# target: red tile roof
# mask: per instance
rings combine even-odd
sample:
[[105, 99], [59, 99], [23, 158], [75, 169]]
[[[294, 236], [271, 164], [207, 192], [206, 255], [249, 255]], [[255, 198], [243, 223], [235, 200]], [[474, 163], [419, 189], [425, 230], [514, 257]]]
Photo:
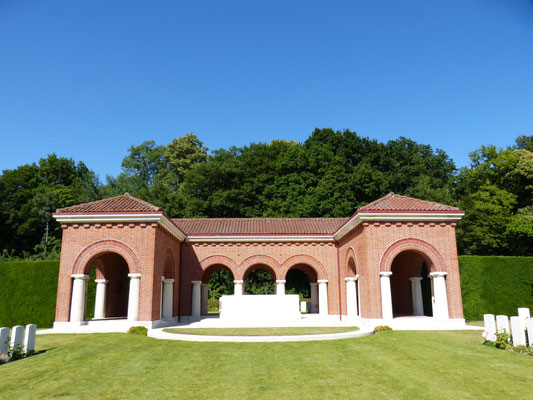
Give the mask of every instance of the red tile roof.
[[178, 227], [183, 232], [187, 235], [195, 236], [222, 235], [322, 235], [333, 234], [346, 220], [346, 218], [198, 218], [194, 219], [174, 219], [172, 220]]
[[390, 193], [388, 195], [359, 208], [356, 212], [392, 212], [396, 211], [403, 212], [462, 212], [458, 207], [454, 207], [438, 203]]
[[56, 211], [57, 214], [84, 213], [127, 213], [150, 212], [161, 212], [161, 208], [127, 194], [119, 196], [73, 206], [62, 208]]

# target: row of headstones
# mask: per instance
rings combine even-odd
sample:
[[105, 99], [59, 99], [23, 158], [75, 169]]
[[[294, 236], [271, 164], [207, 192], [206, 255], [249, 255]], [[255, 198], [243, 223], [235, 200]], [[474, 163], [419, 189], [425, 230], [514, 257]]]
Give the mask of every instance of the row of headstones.
[[496, 341], [496, 333], [504, 333], [511, 334], [514, 346], [524, 345], [524, 346], [528, 345], [526, 342], [526, 329], [527, 331], [527, 339], [529, 346], [533, 346], [533, 318], [530, 317], [530, 312], [529, 308], [518, 308], [518, 316], [511, 316], [509, 324], [509, 317], [505, 315], [497, 315], [496, 317], [492, 314], [484, 314], [484, 323], [485, 329], [483, 336], [489, 341]]
[[32, 353], [35, 349], [36, 328], [37, 328], [35, 324], [30, 324], [25, 327], [21, 325], [14, 326], [12, 329], [11, 338], [9, 342], [10, 336], [10, 329], [5, 327], [0, 328], [0, 354], [7, 354], [8, 350], [8, 343], [10, 344], [11, 348], [15, 348], [17, 346], [23, 346], [24, 352], [27, 354]]

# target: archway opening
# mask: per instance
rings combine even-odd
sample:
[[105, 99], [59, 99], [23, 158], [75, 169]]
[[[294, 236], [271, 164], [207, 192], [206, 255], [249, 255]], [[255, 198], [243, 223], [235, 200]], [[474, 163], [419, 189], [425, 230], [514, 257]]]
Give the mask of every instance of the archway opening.
[[129, 268], [125, 259], [117, 253], [107, 252], [98, 255], [89, 262], [89, 270], [86, 270], [89, 276], [85, 314], [85, 320], [95, 319], [120, 318], [126, 318], [128, 311], [129, 283], [130, 280], [128, 276]]
[[201, 313], [202, 315], [213, 314], [217, 314], [220, 312], [219, 303], [219, 298], [224, 295], [232, 295], [234, 292], [234, 278], [233, 274], [229, 268], [222, 264], [216, 264], [207, 268], [202, 275], [202, 290]]
[[275, 279], [275, 273], [269, 266], [262, 264], [257, 264], [252, 266], [248, 269], [244, 275], [244, 294], [275, 294], [275, 287], [274, 283]]
[[[298, 294], [301, 302], [305, 302], [305, 308], [300, 307], [300, 311], [305, 313], [318, 312], [317, 306], [313, 308], [313, 299], [316, 295], [317, 275], [316, 271], [311, 266], [301, 263], [303, 264], [296, 264], [289, 269], [286, 275], [286, 283], [285, 285], [287, 294]], [[315, 288], [313, 291], [310, 284], [313, 284]], [[314, 299], [316, 304], [319, 299]]]
[[428, 275], [428, 271], [431, 267], [429, 258], [423, 254], [412, 250], [407, 250], [398, 254], [394, 259], [391, 266], [392, 275], [390, 279], [393, 314], [394, 317], [409, 316], [432, 316], [431, 297], [431, 281]]

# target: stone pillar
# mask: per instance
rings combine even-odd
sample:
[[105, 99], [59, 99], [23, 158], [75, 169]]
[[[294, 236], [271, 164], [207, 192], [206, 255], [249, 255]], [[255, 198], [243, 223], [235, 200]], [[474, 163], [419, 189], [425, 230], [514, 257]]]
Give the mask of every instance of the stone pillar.
[[201, 314], [203, 315], [207, 315], [208, 313], [208, 294], [209, 284], [207, 283], [202, 283], [201, 286]]
[[314, 282], [311, 282], [310, 285], [311, 305], [311, 313], [318, 313], [318, 283]]
[[10, 344], [12, 348], [16, 346], [22, 346], [23, 342], [24, 330], [24, 326], [20, 325], [17, 325], [12, 328]]
[[347, 317], [357, 317], [358, 315], [357, 289], [356, 288], [357, 277], [345, 277], [346, 285], [347, 309]]
[[0, 355], [5, 354], [7, 355], [8, 349], [8, 344], [10, 332], [10, 329], [6, 327], [2, 327], [1, 329], [0, 327]]
[[389, 321], [393, 319], [393, 314], [392, 301], [390, 281], [390, 277], [393, 273], [390, 271], [381, 271], [380, 274], [381, 299], [382, 305], [382, 318]]
[[26, 327], [25, 331], [24, 340], [24, 351], [26, 354], [30, 354], [34, 352], [35, 348], [36, 331], [36, 327], [37, 328], [35, 324], [28, 324]]
[[174, 279], [168, 278], [163, 278], [162, 281], [163, 282], [162, 289], [162, 319], [171, 319], [173, 315], [173, 305], [174, 283]]
[[234, 280], [234, 295], [239, 295], [239, 296], [244, 294], [244, 281], [242, 280]]
[[97, 285], [96, 288], [95, 304], [94, 315], [94, 319], [105, 319], [106, 301], [106, 292], [108, 280], [102, 279], [96, 279], [95, 281]]
[[198, 319], [200, 318], [201, 306], [201, 287], [202, 281], [192, 281], [192, 302], [191, 313], [192, 317]]
[[129, 291], [128, 306], [128, 310], [127, 319], [130, 321], [139, 321], [139, 312], [140, 290], [140, 283], [141, 273], [131, 273], [127, 275], [130, 279]]
[[285, 295], [285, 286], [286, 280], [276, 280], [276, 295]]
[[84, 321], [85, 315], [86, 298], [87, 282], [90, 276], [83, 274], [72, 274], [73, 281], [72, 294], [70, 316], [70, 322], [80, 322]]
[[422, 282], [422, 277], [412, 277], [408, 279], [411, 281], [411, 291], [412, 295], [413, 315], [416, 316], [423, 316], [424, 314], [423, 302], [422, 291], [421, 280]]
[[448, 272], [433, 272], [429, 274], [429, 275], [432, 280], [433, 296], [432, 302], [433, 306], [433, 317], [441, 320], [449, 318], [448, 305], [446, 287], [445, 278]]
[[328, 309], [328, 280], [317, 280], [318, 284], [319, 310], [319, 314], [323, 316], [327, 316], [329, 314]]

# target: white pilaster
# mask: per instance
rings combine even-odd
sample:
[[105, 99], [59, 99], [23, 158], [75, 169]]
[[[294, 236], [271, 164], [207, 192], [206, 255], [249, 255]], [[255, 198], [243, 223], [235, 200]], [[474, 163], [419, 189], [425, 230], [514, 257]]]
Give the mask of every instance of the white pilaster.
[[276, 280], [276, 295], [285, 295], [285, 286], [286, 280]]
[[89, 275], [81, 274], [72, 274], [73, 282], [72, 295], [70, 315], [70, 322], [79, 322], [83, 321], [85, 316], [86, 294], [87, 280], [89, 279]]
[[347, 313], [348, 317], [357, 317], [358, 313], [357, 291], [356, 287], [357, 277], [345, 277], [346, 285], [347, 307]]
[[174, 279], [168, 278], [163, 278], [162, 281], [163, 285], [162, 286], [162, 319], [171, 319], [173, 312], [173, 296], [174, 288], [173, 290], [174, 283]]
[[94, 319], [104, 319], [105, 317], [107, 284], [110, 281], [103, 279], [95, 279], [96, 285], [95, 305], [94, 314]]
[[208, 313], [208, 294], [209, 284], [207, 283], [202, 283], [201, 286], [201, 314], [203, 315], [207, 315]]
[[449, 318], [447, 296], [445, 278], [448, 272], [433, 272], [429, 274], [429, 275], [432, 280], [433, 296], [432, 300], [433, 304], [433, 317], [441, 320]]
[[323, 316], [327, 316], [329, 314], [328, 309], [328, 280], [319, 280], [317, 281], [318, 285], [319, 309], [319, 314]]
[[243, 295], [244, 291], [244, 281], [242, 280], [234, 280], [234, 295]]
[[317, 313], [318, 311], [318, 283], [314, 282], [310, 282], [311, 308], [311, 313]]
[[381, 299], [382, 305], [382, 319], [389, 321], [393, 319], [393, 315], [392, 300], [391, 292], [390, 277], [393, 273], [390, 271], [381, 271], [380, 274]]
[[412, 302], [413, 308], [413, 316], [423, 316], [424, 314], [423, 302], [422, 291], [421, 280], [422, 282], [422, 277], [411, 277], [409, 279], [411, 283]]
[[191, 313], [193, 318], [200, 318], [201, 306], [201, 287], [202, 281], [191, 281], [192, 285], [192, 304]]
[[127, 319], [130, 321], [139, 321], [139, 311], [140, 289], [140, 283], [141, 273], [131, 273], [127, 275], [130, 279], [129, 291], [128, 306], [128, 310]]

